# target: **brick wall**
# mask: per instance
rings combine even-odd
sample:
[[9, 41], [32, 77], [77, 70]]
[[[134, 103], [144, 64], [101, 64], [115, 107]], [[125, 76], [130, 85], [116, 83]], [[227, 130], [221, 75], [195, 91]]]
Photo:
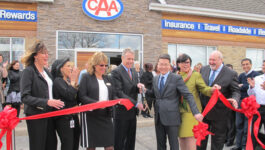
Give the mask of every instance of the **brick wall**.
[[118, 18], [114, 20], [110, 21], [100, 21], [94, 20], [89, 17], [85, 15], [82, 9], [82, 0], [55, 0], [53, 4], [38, 3], [38, 21], [37, 38], [45, 42], [50, 53], [50, 64], [56, 57], [56, 30], [84, 31], [98, 32], [127, 33], [143, 34], [143, 41], [144, 63], [149, 62], [154, 63], [159, 54], [160, 54], [162, 45], [161, 40], [161, 14], [157, 12], [150, 12], [148, 9], [149, 5], [148, 1], [142, 0], [138, 1], [132, 0], [122, 0], [124, 7], [124, 11], [122, 15]]
[[217, 49], [222, 52], [223, 56], [223, 60], [224, 64], [231, 64], [233, 65], [233, 69], [238, 72], [239, 75], [242, 71], [243, 72], [241, 65], [241, 60], [245, 58], [246, 56], [246, 49], [245, 47], [231, 46], [218, 46], [218, 48]]

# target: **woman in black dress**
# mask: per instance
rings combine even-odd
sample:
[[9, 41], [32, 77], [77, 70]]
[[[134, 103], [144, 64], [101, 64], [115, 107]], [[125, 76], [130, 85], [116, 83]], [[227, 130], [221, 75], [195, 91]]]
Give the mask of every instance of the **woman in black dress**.
[[[115, 99], [114, 95], [114, 91], [112, 88], [113, 84], [111, 82], [110, 78], [106, 75], [108, 60], [106, 55], [101, 52], [96, 52], [90, 60], [90, 63], [88, 67], [88, 73], [84, 74], [82, 77], [79, 89], [79, 99], [82, 104], [86, 104], [95, 103], [101, 101], [106, 101]], [[81, 146], [87, 148], [87, 150], [94, 150], [98, 147], [105, 147], [105, 150], [113, 150], [114, 140], [114, 136], [113, 125], [111, 117], [111, 111], [109, 107], [104, 109], [99, 109], [82, 113], [81, 114]]]
[[[69, 108], [77, 106], [77, 98], [76, 100], [77, 92], [77, 85], [79, 70], [75, 68], [73, 70], [68, 57], [64, 59], [60, 59], [55, 61], [52, 66], [52, 74], [55, 79], [54, 78], [53, 87], [53, 94], [55, 99], [59, 99], [64, 102], [65, 106], [64, 108]], [[61, 150], [78, 150], [79, 148], [79, 134], [80, 132], [78, 115], [76, 114], [72, 114], [70, 115], [66, 115], [52, 118], [54, 119], [54, 123], [55, 129], [57, 132], [61, 142]]]

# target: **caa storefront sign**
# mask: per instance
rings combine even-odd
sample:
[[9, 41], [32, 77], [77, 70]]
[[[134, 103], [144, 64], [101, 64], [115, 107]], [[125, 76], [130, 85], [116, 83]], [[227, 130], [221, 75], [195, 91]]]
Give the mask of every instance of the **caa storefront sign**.
[[119, 0], [84, 0], [83, 3], [82, 8], [83, 6], [83, 11], [90, 17], [97, 20], [102, 20], [104, 21], [111, 20], [115, 19], [121, 15], [123, 11], [123, 5], [121, 1]]

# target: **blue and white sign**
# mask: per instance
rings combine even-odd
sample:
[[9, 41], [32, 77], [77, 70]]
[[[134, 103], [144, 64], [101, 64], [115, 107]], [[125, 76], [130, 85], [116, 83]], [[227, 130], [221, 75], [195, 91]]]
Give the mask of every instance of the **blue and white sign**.
[[239, 26], [226, 25], [218, 24], [203, 23], [197, 22], [182, 21], [174, 20], [162, 20], [162, 29], [182, 30], [192, 31], [203, 32], [209, 32], [227, 34], [245, 35], [252, 36], [261, 36], [265, 37], [265, 29], [259, 28], [254, 28]]
[[32, 11], [16, 10], [12, 10], [0, 9], [0, 20], [11, 21], [16, 21], [33, 22], [37, 22], [37, 11]]
[[84, 0], [82, 6], [84, 13], [90, 17], [97, 20], [107, 21], [108, 20], [112, 20], [117, 18], [122, 14], [123, 10], [123, 5], [121, 1], [119, 0]]

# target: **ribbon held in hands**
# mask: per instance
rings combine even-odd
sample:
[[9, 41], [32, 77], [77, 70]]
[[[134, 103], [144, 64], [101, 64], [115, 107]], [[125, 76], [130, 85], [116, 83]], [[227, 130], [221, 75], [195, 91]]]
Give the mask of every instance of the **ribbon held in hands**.
[[[242, 113], [248, 118], [248, 134], [246, 148], [248, 150], [253, 150], [253, 146], [251, 136], [251, 130], [252, 120], [254, 115], [257, 115], [258, 117], [254, 124], [253, 128], [253, 132], [256, 139], [263, 149], [265, 149], [265, 145], [259, 140], [258, 136], [259, 128], [261, 117], [258, 111], [258, 109], [260, 106], [256, 101], [256, 100], [255, 96], [250, 96], [246, 98], [243, 99], [241, 103], [241, 108], [243, 109], [235, 109], [231, 104], [224, 96], [220, 91], [216, 90], [215, 90], [208, 103], [203, 112], [202, 111], [203, 116], [206, 116], [208, 113], [214, 106], [217, 103], [218, 99], [218, 98], [222, 101], [224, 105], [232, 110]], [[203, 127], [200, 122], [198, 126], [199, 127], [195, 126], [193, 127], [197, 129], [193, 130], [195, 138], [197, 139], [196, 145], [200, 146], [201, 140], [204, 140], [205, 138], [208, 134], [202, 132], [198, 132], [197, 133], [198, 127], [204, 128], [203, 130], [206, 132], [210, 132], [206, 130], [205, 129], [207, 127]], [[194, 131], [195, 131], [197, 132], [195, 133]]]
[[7, 150], [10, 150], [12, 141], [12, 131], [16, 126], [19, 122], [21, 120], [29, 120], [46, 118], [71, 114], [88, 111], [91, 111], [97, 109], [104, 108], [116, 105], [116, 104], [120, 104], [125, 106], [127, 110], [131, 109], [134, 106], [130, 100], [126, 99], [116, 99], [118, 100], [102, 101], [96, 103], [88, 104], [76, 107], [50, 112], [42, 114], [34, 115], [22, 118], [18, 118], [16, 117], [17, 113], [16, 109], [6, 106], [2, 112], [0, 112], [0, 130], [1, 128], [0, 137], [0, 149], [2, 148], [2, 144], [1, 140], [5, 133], [7, 132], [6, 140]]
[[196, 145], [200, 146], [201, 145], [201, 141], [204, 140], [205, 140], [206, 136], [210, 134], [213, 135], [214, 135], [214, 134], [208, 131], [208, 124], [202, 122], [198, 122], [200, 123], [192, 128], [194, 129], [192, 130], [194, 134], [194, 137], [197, 139], [196, 144]]

